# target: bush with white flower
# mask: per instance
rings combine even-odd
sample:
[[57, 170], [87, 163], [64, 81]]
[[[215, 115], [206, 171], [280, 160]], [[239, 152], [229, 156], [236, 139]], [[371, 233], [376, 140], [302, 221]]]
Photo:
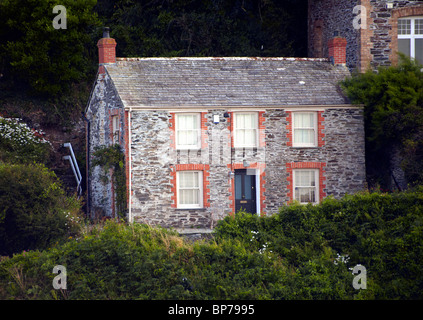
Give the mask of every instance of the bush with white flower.
[[31, 128], [26, 124], [21, 122], [21, 119], [17, 118], [5, 118], [0, 116], [0, 160], [12, 162], [26, 163], [31, 162], [38, 162], [45, 163], [48, 159], [51, 148], [51, 144], [45, 137], [45, 133], [41, 130], [36, 130]]

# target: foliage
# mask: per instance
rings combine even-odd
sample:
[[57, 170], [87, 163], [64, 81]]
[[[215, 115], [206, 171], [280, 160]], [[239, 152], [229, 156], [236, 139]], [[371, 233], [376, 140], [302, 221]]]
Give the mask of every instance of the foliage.
[[118, 44], [117, 51], [118, 56], [275, 56], [306, 56], [306, 35], [307, 25], [306, 18], [307, 2], [295, 0], [280, 1], [270, 0], [247, 0], [243, 1], [235, 0], [198, 0], [148, 1], [120, 0], [116, 1], [104, 0], [99, 0], [97, 8], [100, 19], [111, 28], [111, 36], [115, 38]]
[[357, 74], [341, 83], [344, 90], [353, 103], [365, 104], [365, 112], [367, 163], [372, 175], [377, 175], [379, 184], [386, 185], [386, 181], [389, 177], [389, 161], [391, 153], [398, 147], [404, 159], [402, 165], [409, 182], [413, 185], [417, 185], [423, 183], [423, 99], [423, 66], [401, 55], [401, 63], [396, 67], [380, 67], [376, 73], [370, 70], [363, 74]]
[[75, 198], [66, 196], [55, 174], [40, 164], [8, 164], [0, 162], [0, 255], [9, 255], [26, 250], [43, 249], [58, 241], [63, 241], [79, 232], [81, 222], [79, 217], [80, 203]]
[[[96, 148], [93, 154], [92, 167], [101, 166], [103, 170], [103, 174], [102, 179], [104, 183], [109, 183], [109, 176], [111, 175], [113, 181], [114, 190], [116, 194], [115, 199], [116, 207], [119, 218], [125, 219], [126, 215], [127, 203], [126, 178], [124, 154], [119, 144], [115, 144], [111, 146], [100, 146]], [[113, 170], [111, 174], [109, 170]]]
[[[229, 216], [218, 224], [214, 240], [192, 242], [185, 240], [173, 231], [142, 224], [128, 224], [110, 221], [95, 225], [92, 229], [66, 242], [43, 251], [25, 252], [0, 261], [0, 299], [315, 299], [422, 299], [423, 275], [421, 268], [423, 253], [423, 189], [393, 194], [365, 193], [345, 197], [341, 200], [326, 198], [319, 206], [294, 204], [282, 208], [278, 214], [261, 217], [240, 212], [234, 216]], [[357, 290], [352, 287], [353, 277], [351, 270], [357, 263], [367, 268], [367, 290]], [[52, 290], [53, 269], [57, 264], [67, 267], [67, 290]]]
[[[83, 1], [65, 0], [45, 0], [41, 1], [29, 0], [22, 1], [14, 0], [1, 0], [0, 5], [0, 61], [5, 68], [2, 72], [8, 80], [13, 79], [17, 84], [29, 86], [34, 93], [49, 96], [57, 96], [69, 91], [70, 84], [86, 79], [86, 74], [92, 74], [94, 70], [96, 48], [91, 45], [96, 41], [91, 37], [98, 23], [98, 18], [93, 10], [96, 0]], [[66, 9], [67, 29], [54, 29], [53, 20], [59, 13], [53, 13], [53, 8], [57, 5], [63, 5]]]
[[423, 255], [423, 188], [414, 191], [390, 194], [368, 193], [346, 196], [341, 201], [328, 197], [319, 206], [295, 204], [281, 208], [278, 214], [268, 217], [258, 217], [242, 213], [237, 214], [235, 218], [227, 217], [217, 227], [217, 238], [237, 238], [254, 250], [259, 250], [265, 247], [298, 268], [308, 264], [312, 261], [331, 252], [333, 261], [342, 261], [350, 267], [360, 264], [367, 268], [368, 282], [368, 289], [361, 291], [357, 297], [383, 299], [422, 299], [423, 273], [420, 267]]
[[[111, 27], [111, 36], [117, 40], [117, 56], [168, 56], [307, 56], [307, 0], [287, 0], [283, 1], [269, 0], [163, 0], [142, 1], [126, 0], [1, 0], [0, 8], [0, 104], [3, 100], [12, 105], [20, 99], [29, 106], [31, 112], [43, 111], [44, 117], [41, 122], [53, 125], [68, 126], [78, 119], [88, 99], [98, 65], [97, 42], [101, 36], [103, 26]], [[53, 21], [59, 14], [52, 11], [55, 5], [63, 5], [67, 10], [67, 29], [53, 29]]]
[[15, 163], [29, 163], [34, 162], [45, 163], [49, 157], [49, 155], [51, 148], [51, 143], [43, 137], [44, 133], [30, 128], [25, 124], [19, 122], [19, 119], [4, 118], [0, 116], [0, 161], [7, 161]]
[[[296, 273], [288, 267], [284, 261], [275, 255], [265, 254], [250, 250], [239, 240], [226, 239], [218, 241], [190, 243], [171, 231], [139, 224], [127, 225], [108, 220], [103, 227], [99, 227], [79, 238], [73, 239], [65, 244], [40, 252], [31, 252], [18, 255], [0, 262], [0, 286], [5, 288], [3, 294], [0, 290], [0, 298], [27, 299], [260, 299], [343, 298], [347, 290], [338, 282], [343, 282], [342, 278], [351, 276], [344, 266], [335, 265], [327, 259], [315, 260], [305, 264], [300, 273]], [[52, 290], [53, 267], [60, 264], [67, 268], [67, 289], [60, 291]], [[18, 281], [24, 277], [26, 282]]]

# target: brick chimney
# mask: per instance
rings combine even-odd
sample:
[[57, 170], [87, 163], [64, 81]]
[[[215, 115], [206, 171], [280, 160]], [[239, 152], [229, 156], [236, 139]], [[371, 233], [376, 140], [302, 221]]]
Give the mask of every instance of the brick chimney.
[[329, 58], [332, 62], [332, 64], [337, 65], [346, 65], [346, 51], [347, 41], [345, 38], [335, 35], [335, 37], [329, 40], [328, 44]]
[[114, 63], [116, 62], [116, 43], [115, 39], [111, 38], [110, 37], [109, 32], [109, 28], [105, 27], [103, 33], [103, 38], [100, 39], [97, 44], [99, 51], [98, 50], [99, 56], [99, 72], [100, 74], [104, 73], [104, 69], [103, 64]]

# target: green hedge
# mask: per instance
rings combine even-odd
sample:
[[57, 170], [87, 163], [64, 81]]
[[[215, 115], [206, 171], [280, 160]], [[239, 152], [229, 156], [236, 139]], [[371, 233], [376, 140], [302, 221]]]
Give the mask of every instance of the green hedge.
[[[109, 221], [78, 237], [43, 251], [33, 251], [15, 255], [0, 262], [0, 299], [315, 299], [422, 299], [422, 224], [423, 192], [417, 191], [397, 194], [373, 194], [365, 193], [336, 200], [329, 198], [315, 206], [293, 205], [281, 208], [280, 212], [272, 216], [262, 217], [242, 213], [226, 218], [218, 224], [214, 240], [191, 243], [185, 240], [172, 231], [140, 224], [131, 225]], [[367, 268], [367, 290], [355, 290], [352, 285], [354, 276], [351, 270], [357, 263]], [[56, 290], [52, 289], [52, 280], [57, 275], [51, 272], [56, 265], [64, 265], [67, 270], [67, 290]]]
[[390, 194], [374, 193], [364, 193], [346, 196], [341, 201], [328, 197], [319, 205], [314, 206], [294, 205], [282, 207], [277, 215], [261, 218], [243, 213], [237, 214], [235, 218], [227, 217], [217, 227], [217, 238], [237, 238], [254, 250], [260, 250], [265, 246], [293, 265], [298, 267], [311, 259], [320, 257], [325, 251], [331, 251], [334, 259], [346, 258], [348, 267], [352, 268], [358, 264], [365, 266], [367, 271], [368, 290], [361, 293], [362, 297], [372, 297], [380, 299], [423, 299], [423, 271], [421, 267], [423, 262], [423, 189], [414, 191]]
[[[99, 228], [81, 237], [41, 252], [37, 251], [28, 252], [6, 259], [0, 263], [0, 299], [304, 299], [339, 299], [352, 297], [351, 275], [344, 265], [334, 265], [327, 256], [305, 263], [300, 272], [287, 264], [284, 260], [274, 254], [249, 250], [241, 241], [232, 239], [216, 241], [190, 243], [171, 231], [139, 224], [130, 226], [110, 221], [103, 228]], [[52, 272], [54, 265], [64, 265], [67, 270], [67, 290], [53, 290], [52, 281], [56, 275]], [[25, 282], [18, 281], [24, 277]]]
[[54, 173], [40, 164], [9, 164], [0, 162], [0, 255], [11, 255], [26, 250], [43, 249], [57, 241], [65, 241], [69, 236], [73, 236], [81, 230], [81, 218], [79, 214], [81, 203], [75, 198], [66, 196], [60, 182]]

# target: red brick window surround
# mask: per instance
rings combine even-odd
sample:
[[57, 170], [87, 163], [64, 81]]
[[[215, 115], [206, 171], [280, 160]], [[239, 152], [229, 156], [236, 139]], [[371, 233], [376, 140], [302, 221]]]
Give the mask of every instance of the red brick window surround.
[[[287, 146], [294, 147], [300, 147], [304, 148], [311, 147], [324, 147], [325, 143], [324, 123], [325, 119], [323, 116], [323, 111], [297, 111], [299, 112], [286, 111], [287, 115], [286, 117], [287, 123], [286, 127], [287, 141]], [[299, 144], [296, 140], [294, 136], [297, 128], [306, 131], [308, 130], [310, 133], [314, 135], [314, 141], [304, 144]], [[313, 120], [306, 123], [300, 128], [301, 124], [295, 124], [294, 118], [296, 114], [298, 115], [300, 114], [305, 115], [309, 114], [314, 116]]]
[[[169, 126], [171, 130], [171, 148], [174, 149], [184, 150], [197, 149], [203, 149], [207, 147], [207, 125], [206, 127], [207, 119], [207, 112], [201, 112], [196, 113], [170, 113]], [[179, 122], [177, 118], [179, 115], [184, 116], [196, 116], [194, 127], [190, 128], [186, 132], [183, 132], [183, 134], [196, 134], [198, 140], [196, 146], [182, 146], [178, 145], [177, 141], [178, 137], [177, 137], [179, 130], [177, 122]], [[197, 131], [197, 133], [193, 132]]]
[[120, 142], [120, 120], [119, 111], [120, 110], [117, 109], [113, 110], [109, 110], [109, 130], [110, 134], [109, 137], [112, 144], [119, 144]]
[[[209, 178], [210, 174], [209, 172], [210, 166], [203, 164], [178, 164], [171, 167], [171, 180], [172, 188], [171, 186], [172, 194], [172, 201], [171, 208], [190, 209], [198, 209], [210, 207], [210, 193]], [[201, 207], [192, 207], [177, 205], [179, 204], [178, 197], [178, 172], [182, 172], [184, 171], [199, 172], [201, 176], [200, 177], [201, 187], [200, 185], [201, 195]]]
[[[265, 123], [264, 111], [252, 111], [244, 112], [241, 111], [237, 112], [229, 112], [230, 118], [228, 129], [230, 130], [231, 136], [231, 148], [250, 148], [265, 147], [265, 126], [264, 121]], [[254, 145], [246, 145], [248, 146], [240, 145], [242, 146], [236, 145], [237, 140], [239, 141], [241, 139], [237, 139], [236, 135], [235, 131], [237, 130], [236, 123], [236, 119], [237, 115], [246, 115], [251, 114], [249, 115], [254, 115], [256, 124], [255, 122], [254, 130], [256, 130], [255, 138], [256, 140]]]
[[324, 191], [326, 187], [326, 181], [325, 172], [326, 162], [293, 162], [289, 163], [286, 163], [286, 168], [288, 175], [287, 195], [290, 203], [297, 199], [295, 199], [295, 192], [294, 171], [299, 170], [310, 171], [310, 169], [315, 169], [318, 173], [317, 172], [318, 182], [317, 180], [315, 186], [317, 189], [317, 196], [315, 200], [315, 203], [321, 202], [325, 196], [326, 198], [326, 192]]

